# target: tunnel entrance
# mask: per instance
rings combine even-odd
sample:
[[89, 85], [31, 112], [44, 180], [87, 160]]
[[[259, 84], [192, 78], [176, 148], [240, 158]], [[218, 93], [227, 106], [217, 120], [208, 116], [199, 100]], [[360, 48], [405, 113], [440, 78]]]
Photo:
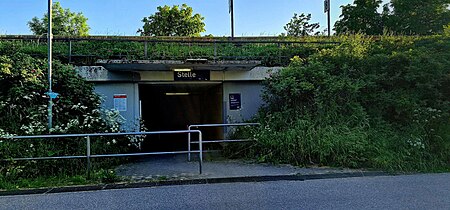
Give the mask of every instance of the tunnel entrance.
[[[223, 123], [222, 102], [223, 87], [221, 83], [172, 83], [170, 84], [143, 84], [139, 85], [139, 92], [141, 103], [141, 115], [145, 125], [149, 131], [180, 130], [187, 130], [188, 125], [196, 124], [215, 123]], [[159, 135], [148, 135], [142, 145], [143, 151], [180, 151], [187, 150], [187, 134], [163, 134]], [[221, 139], [223, 136], [223, 128], [208, 128], [202, 130], [204, 139]], [[197, 135], [192, 133], [193, 139], [197, 139]]]

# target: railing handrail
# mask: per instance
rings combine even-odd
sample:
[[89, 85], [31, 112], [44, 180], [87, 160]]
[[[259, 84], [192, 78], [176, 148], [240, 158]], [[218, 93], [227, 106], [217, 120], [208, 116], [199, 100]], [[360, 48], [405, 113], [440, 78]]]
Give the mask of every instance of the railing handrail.
[[77, 137], [87, 137], [110, 136], [114, 136], [135, 135], [144, 135], [161, 134], [165, 134], [186, 133], [193, 133], [194, 130], [177, 130], [175, 131], [160, 131], [140, 132], [133, 132], [105, 133], [101, 133], [81, 134], [64, 134], [44, 135], [23, 136], [14, 136], [0, 137], [0, 139], [27, 139], [46, 138], [56, 138]]
[[[303, 38], [297, 38], [297, 40], [286, 40], [288, 39], [292, 39], [292, 37], [287, 38], [279, 37], [236, 37], [233, 39], [218, 37], [208, 38], [210, 37], [152, 37], [130, 36], [54, 36], [53, 39], [55, 41], [62, 41], [66, 42], [71, 41], [106, 41], [129, 42], [147, 42], [151, 43], [158, 42], [165, 43], [163, 42], [172, 43], [257, 43], [261, 44], [265, 43], [270, 44], [270, 43], [277, 44], [338, 44], [342, 43], [334, 40], [333, 36], [332, 38], [326, 37], [322, 37], [318, 38], [319, 41], [309, 41]], [[42, 38], [42, 36], [32, 35], [0, 35], [0, 40], [41, 40], [44, 42], [47, 40]]]
[[[202, 174], [203, 151], [202, 146], [202, 132], [199, 130], [176, 130], [174, 131], [160, 131], [138, 132], [111, 133], [102, 133], [80, 134], [69, 134], [47, 135], [23, 136], [16, 136], [0, 137], [0, 139], [12, 140], [21, 139], [31, 139], [54, 138], [86, 137], [86, 155], [70, 156], [53, 156], [43, 157], [21, 158], [15, 158], [3, 159], [3, 161], [28, 160], [37, 160], [60, 159], [64, 159], [87, 158], [87, 174], [89, 178], [91, 165], [90, 162], [90, 158], [99, 157], [119, 157], [130, 156], [149, 155], [172, 154], [191, 154], [192, 152], [199, 153], [199, 173]], [[177, 133], [189, 133], [187, 134], [195, 133], [199, 133], [199, 150], [193, 151], [189, 150], [189, 151], [160, 152], [138, 153], [123, 153], [109, 154], [93, 155], [91, 154], [90, 139], [91, 137], [108, 136], [115, 136], [138, 135], [167, 134], [175, 134]]]
[[199, 124], [189, 125], [188, 129], [189, 128], [200, 127], [223, 127], [234, 126], [238, 126], [255, 125], [260, 125], [260, 123], [227, 123], [223, 124]]
[[[217, 124], [200, 124], [190, 125], [188, 126], [188, 130], [191, 130], [191, 128], [208, 127], [220, 127], [239, 126], [249, 126], [247, 125], [253, 126], [257, 126], [261, 124], [259, 123], [227, 123], [219, 124], [215, 123]], [[188, 135], [188, 152], [189, 150], [188, 157], [188, 161], [191, 161], [191, 152], [190, 154], [191, 148], [191, 136], [189, 132]], [[235, 140], [231, 140], [227, 139], [229, 140], [211, 141], [206, 141], [207, 143], [211, 143], [218, 142], [216, 143], [223, 142], [242, 142], [247, 140], [241, 140], [237, 141]], [[198, 141], [200, 150], [202, 150], [202, 141]]]

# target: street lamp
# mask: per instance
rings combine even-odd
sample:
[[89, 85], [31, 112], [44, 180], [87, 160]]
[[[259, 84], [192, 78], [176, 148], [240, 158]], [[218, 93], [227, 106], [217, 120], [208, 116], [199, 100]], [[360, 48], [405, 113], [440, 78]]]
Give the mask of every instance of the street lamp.
[[233, 40], [234, 36], [234, 4], [233, 0], [229, 0], [229, 12], [231, 16], [231, 37]]
[[49, 85], [48, 92], [46, 93], [49, 97], [48, 108], [48, 126], [49, 132], [52, 127], [52, 120], [53, 116], [52, 115], [53, 99], [57, 97], [58, 94], [52, 92], [52, 0], [48, 0], [48, 30], [47, 34], [48, 52], [48, 79]]
[[330, 0], [324, 0], [324, 12], [327, 13], [327, 17], [328, 29], [328, 36], [332, 35], [331, 34], [330, 18], [330, 10], [331, 6], [330, 4]]

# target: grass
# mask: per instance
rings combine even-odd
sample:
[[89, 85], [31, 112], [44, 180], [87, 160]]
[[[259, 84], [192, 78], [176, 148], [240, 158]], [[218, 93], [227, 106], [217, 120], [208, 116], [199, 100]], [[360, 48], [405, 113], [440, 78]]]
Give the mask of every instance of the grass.
[[91, 173], [89, 180], [86, 175], [77, 175], [69, 176], [65, 175], [55, 176], [39, 176], [35, 178], [19, 178], [16, 180], [5, 180], [0, 177], [0, 191], [3, 190], [10, 191], [15, 190], [26, 189], [47, 188], [52, 187], [75, 186], [103, 184], [114, 183], [122, 180], [111, 170], [107, 170], [101, 169]]
[[68, 176], [48, 177], [26, 178], [21, 178], [15, 181], [2, 181], [0, 184], [0, 189], [5, 190], [13, 190], [26, 189], [41, 188], [54, 187], [79, 185], [98, 184], [102, 183], [97, 179], [92, 179], [88, 180], [85, 176], [79, 175], [75, 176]]

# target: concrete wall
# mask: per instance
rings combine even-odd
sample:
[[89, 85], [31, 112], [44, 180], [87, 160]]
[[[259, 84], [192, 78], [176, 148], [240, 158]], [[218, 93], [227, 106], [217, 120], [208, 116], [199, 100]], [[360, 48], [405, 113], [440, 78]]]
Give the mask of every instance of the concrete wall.
[[137, 83], [107, 83], [104, 82], [100, 83], [95, 83], [95, 91], [100, 94], [104, 101], [102, 105], [105, 109], [109, 109], [110, 110], [114, 108], [114, 94], [126, 94], [127, 98], [125, 99], [127, 100], [126, 107], [127, 107], [126, 111], [121, 111], [120, 114], [127, 120], [124, 124], [123, 129], [130, 131], [137, 131], [138, 129], [137, 125], [139, 125], [139, 100], [138, 87]]
[[[271, 74], [280, 70], [282, 67], [256, 67], [251, 70], [247, 71], [240, 71], [236, 70], [224, 71], [210, 71], [210, 81], [262, 81], [266, 78]], [[139, 78], [140, 81], [145, 81], [174, 82], [174, 73], [171, 71], [143, 71], [139, 72], [139, 76], [128, 76], [131, 78]], [[113, 79], [117, 75], [112, 75], [109, 72], [108, 77], [103, 75], [103, 78], [108, 78], [109, 80]], [[91, 76], [90, 79], [98, 75], [96, 74], [92, 74], [84, 73]]]
[[[79, 74], [89, 81], [95, 82], [96, 92], [104, 96], [104, 107], [108, 109], [114, 108], [113, 98], [114, 94], [127, 94], [127, 111], [121, 113], [127, 120], [125, 128], [132, 131], [133, 126], [138, 123], [139, 115], [139, 84], [149, 82], [162, 82], [168, 84], [174, 83], [174, 73], [171, 71], [143, 71], [135, 72], [127, 71], [123, 72], [109, 71], [102, 67], [98, 66], [88, 66], [84, 67], [78, 67]], [[247, 71], [234, 70], [224, 71], [211, 71], [210, 82], [219, 82], [223, 83], [223, 100], [222, 102], [224, 123], [242, 122], [249, 119], [255, 115], [262, 104], [261, 94], [262, 88], [261, 82], [272, 73], [280, 70], [282, 67], [257, 67]], [[229, 97], [230, 93], [241, 93], [241, 108], [238, 110], [230, 110]], [[195, 84], [199, 82], [186, 82]]]
[[[241, 81], [237, 82], [223, 82], [223, 99], [224, 119], [225, 123], [230, 123], [241, 122], [249, 119], [253, 117], [257, 112], [259, 108], [263, 102], [261, 98], [262, 85], [260, 81]], [[241, 109], [237, 110], [230, 110], [229, 93], [241, 93]]]

